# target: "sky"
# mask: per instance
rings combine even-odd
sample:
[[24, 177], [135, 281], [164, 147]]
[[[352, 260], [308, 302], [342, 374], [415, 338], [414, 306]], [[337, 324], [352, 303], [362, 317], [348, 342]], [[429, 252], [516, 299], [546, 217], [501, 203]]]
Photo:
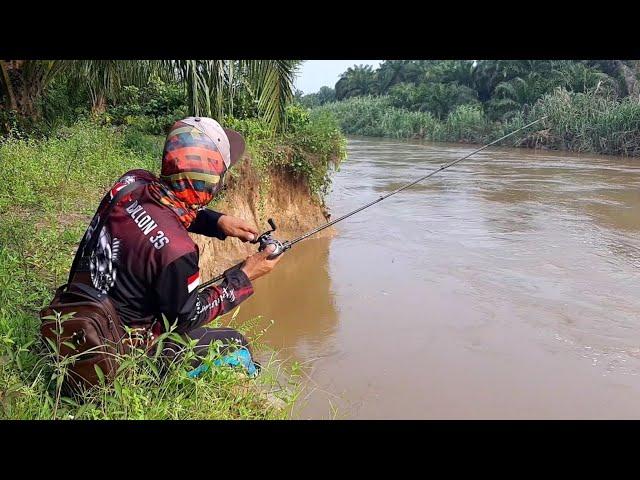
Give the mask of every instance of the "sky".
[[335, 83], [339, 80], [339, 75], [354, 65], [367, 64], [372, 65], [375, 70], [383, 60], [308, 60], [303, 63], [295, 83], [297, 89], [302, 90], [305, 94], [317, 92], [322, 86], [328, 86], [334, 89]]

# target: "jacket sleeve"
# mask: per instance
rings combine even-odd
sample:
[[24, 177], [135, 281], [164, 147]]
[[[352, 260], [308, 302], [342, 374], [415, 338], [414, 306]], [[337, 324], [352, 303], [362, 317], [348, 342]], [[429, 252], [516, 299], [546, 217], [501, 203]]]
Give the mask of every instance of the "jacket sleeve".
[[210, 237], [215, 237], [221, 240], [225, 240], [226, 236], [220, 229], [217, 224], [219, 219], [224, 214], [205, 208], [199, 210], [196, 217], [187, 230], [192, 233], [203, 235]]
[[157, 280], [155, 288], [159, 319], [163, 313], [171, 325], [177, 320], [177, 333], [184, 333], [208, 323], [215, 318], [228, 312], [250, 296], [253, 292], [253, 287], [249, 279], [241, 269], [232, 269], [226, 272], [224, 280], [218, 285], [209, 287], [201, 291], [197, 288], [200, 283], [200, 276], [197, 253], [193, 252], [180, 257], [165, 268]]

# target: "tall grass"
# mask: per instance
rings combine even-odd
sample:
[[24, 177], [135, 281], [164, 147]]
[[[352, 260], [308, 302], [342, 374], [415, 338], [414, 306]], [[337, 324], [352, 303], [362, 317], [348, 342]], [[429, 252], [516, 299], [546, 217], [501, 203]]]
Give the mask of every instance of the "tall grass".
[[636, 156], [640, 155], [640, 103], [628, 96], [621, 100], [593, 94], [571, 93], [564, 90], [558, 90], [552, 94], [545, 95], [532, 109], [531, 118], [547, 115], [544, 126], [547, 137], [545, 145], [551, 148], [561, 148], [575, 151]]
[[[296, 394], [296, 390], [280, 387], [277, 368], [279, 364], [272, 356], [259, 379], [252, 379], [236, 368], [216, 366], [216, 362], [221, 356], [217, 345], [211, 345], [206, 355], [198, 355], [192, 350], [197, 341], [187, 341], [169, 329], [159, 337], [158, 344], [169, 340], [181, 346], [182, 356], [173, 362], [163, 361], [159, 358], [160, 346], [153, 354], [137, 348], [125, 355], [118, 356], [118, 370], [114, 380], [108, 383], [101, 374], [99, 384], [74, 394], [65, 393], [62, 381], [71, 363], [83, 354], [61, 358], [53, 350], [30, 344], [18, 345], [6, 332], [1, 335], [0, 351], [4, 358], [0, 366], [0, 418], [23, 419], [285, 419], [290, 413]], [[209, 368], [194, 379], [188, 374], [193, 368], [191, 362], [197, 357]], [[56, 328], [62, 335], [66, 320], [71, 317], [56, 315]]]
[[[101, 197], [116, 178], [129, 169], [142, 168], [157, 172], [160, 166], [163, 138], [125, 129], [120, 129], [84, 122], [60, 130], [47, 138], [33, 139], [14, 137], [0, 139], [0, 161], [4, 176], [0, 191], [0, 418], [280, 418], [286, 415], [286, 409], [278, 409], [260, 392], [277, 387], [278, 367], [275, 361], [270, 362], [260, 380], [262, 389], [255, 389], [256, 383], [227, 368], [212, 368], [203, 378], [191, 379], [186, 376], [187, 364], [178, 364], [162, 375], [146, 362], [131, 362], [116, 384], [97, 388], [78, 402], [70, 398], [60, 398], [56, 389], [56, 367], [49, 355], [39, 347], [39, 320], [36, 313], [51, 300], [54, 289], [65, 281], [75, 249]], [[289, 406], [295, 395], [283, 390], [281, 399]]]
[[313, 110], [314, 114], [319, 115], [323, 113], [329, 113], [336, 118], [342, 131], [347, 134], [370, 136], [386, 136], [398, 138], [405, 138], [424, 130], [430, 131], [437, 122], [430, 113], [412, 112], [391, 106], [389, 97], [369, 97], [353, 97], [344, 101], [328, 103]]
[[523, 132], [507, 140], [505, 144], [515, 146], [534, 147], [633, 156], [640, 156], [640, 102], [630, 97], [619, 99], [610, 96], [605, 92], [592, 91], [585, 93], [575, 93], [559, 88], [539, 99], [527, 113], [520, 112], [503, 122], [491, 122], [478, 104], [460, 105], [441, 121], [437, 120], [428, 112], [414, 112], [391, 106], [388, 97], [355, 97], [344, 101], [329, 103], [315, 109], [316, 112], [325, 112], [335, 117], [344, 133], [357, 135], [402, 138], [417, 137], [432, 141], [487, 143], [529, 122], [546, 115], [547, 119], [535, 129]]

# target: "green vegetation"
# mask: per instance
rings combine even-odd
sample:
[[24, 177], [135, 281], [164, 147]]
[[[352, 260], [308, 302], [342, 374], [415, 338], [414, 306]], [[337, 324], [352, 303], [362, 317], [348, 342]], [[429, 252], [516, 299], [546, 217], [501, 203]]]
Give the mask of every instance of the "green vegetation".
[[230, 118], [224, 123], [253, 141], [248, 147], [255, 166], [263, 171], [271, 169], [292, 174], [294, 178], [305, 181], [309, 187], [311, 195], [321, 203], [331, 183], [331, 173], [346, 156], [346, 142], [336, 121], [333, 116], [321, 113], [312, 115], [305, 109], [291, 104], [286, 110], [287, 130], [274, 138], [264, 123], [254, 119], [239, 120]]
[[[344, 156], [345, 141], [333, 116], [313, 115], [292, 103], [292, 75], [298, 61], [197, 61], [151, 62], [94, 61], [83, 62], [2, 60], [0, 64], [0, 128], [6, 132], [0, 139], [0, 163], [6, 176], [0, 187], [0, 390], [0, 418], [48, 419], [53, 418], [287, 418], [296, 396], [295, 371], [285, 372], [274, 356], [257, 379], [250, 379], [229, 367], [214, 367], [196, 380], [187, 376], [190, 345], [184, 360], [158, 372], [158, 364], [138, 351], [126, 357], [116, 382], [94, 388], [79, 399], [62, 397], [58, 386], [65, 366], [41, 348], [37, 312], [51, 300], [55, 288], [64, 283], [76, 248], [99, 201], [115, 179], [131, 168], [143, 168], [158, 173], [165, 131], [178, 119], [190, 114], [213, 115], [225, 125], [240, 130], [246, 136], [249, 161], [261, 182], [275, 172], [288, 175], [292, 182], [302, 182], [320, 202], [330, 183], [330, 172]], [[255, 332], [256, 321], [234, 326], [249, 335], [255, 347], [261, 332]], [[211, 364], [215, 357], [212, 351], [205, 361]]]
[[344, 101], [327, 104], [314, 110], [312, 114], [330, 114], [340, 121], [341, 128], [346, 134], [403, 138], [422, 138], [429, 141], [452, 142], [487, 143], [536, 119], [546, 115], [546, 119], [535, 129], [524, 131], [506, 140], [503, 144], [518, 147], [531, 147], [634, 156], [640, 156], [640, 104], [632, 98], [615, 99], [599, 96], [593, 92], [579, 93], [558, 89], [552, 93], [546, 94], [536, 102], [527, 114], [517, 113], [502, 122], [492, 122], [478, 105], [459, 105], [443, 120], [439, 120], [428, 112], [414, 112], [390, 106], [388, 99], [383, 97], [357, 97]]
[[[68, 366], [74, 360], [73, 356], [62, 359], [41, 349], [37, 354], [30, 353], [33, 347], [27, 344], [18, 347], [13, 336], [1, 334], [0, 351], [5, 357], [0, 365], [0, 385], [2, 392], [0, 407], [0, 418], [23, 419], [283, 419], [288, 417], [296, 397], [296, 388], [292, 372], [288, 372], [288, 385], [281, 386], [279, 363], [272, 357], [257, 379], [250, 379], [241, 371], [228, 367], [218, 367], [214, 363], [220, 356], [217, 350], [218, 345], [212, 345], [206, 355], [199, 357], [208, 368], [195, 379], [187, 375], [192, 369], [190, 362], [196, 358], [193, 348], [197, 341], [187, 342], [169, 329], [159, 339], [160, 343], [169, 340], [182, 346], [183, 358], [172, 362], [160, 362], [157, 349], [153, 356], [140, 349], [120, 357], [118, 372], [112, 383], [104, 382], [104, 375], [100, 376], [101, 383], [76, 396], [66, 395], [62, 388], [62, 380]], [[58, 328], [62, 335], [67, 317], [57, 316]], [[247, 324], [239, 328], [246, 332]]]
[[[46, 127], [48, 122], [61, 120], [71, 109], [75, 115], [88, 107], [92, 115], [102, 114], [109, 107], [121, 102], [127, 86], [145, 87], [149, 82], [159, 80], [179, 86], [185, 96], [188, 114], [221, 118], [225, 115], [259, 117], [275, 129], [283, 129], [286, 105], [293, 99], [293, 78], [301, 61], [287, 60], [165, 60], [160, 61], [80, 60], [0, 60], [0, 126], [7, 130], [15, 123], [30, 129]], [[62, 89], [66, 94], [55, 96]]]
[[461, 60], [439, 61], [397, 61], [384, 61], [376, 71], [369, 66], [355, 66], [347, 70], [335, 86], [335, 101], [327, 94], [298, 95], [298, 102], [313, 108], [313, 114], [330, 114], [337, 119], [343, 132], [355, 135], [418, 138], [436, 141], [485, 143], [543, 115], [548, 115], [547, 119], [535, 129], [508, 140], [512, 146], [530, 146], [624, 155], [640, 155], [640, 84], [638, 80], [640, 62], [615, 60], [605, 61], [544, 61], [469, 61]]
[[301, 91], [297, 91], [295, 97], [297, 101], [307, 108], [311, 108], [319, 106], [336, 100], [335, 90], [327, 86], [323, 86], [317, 93], [307, 94], [309, 95], [303, 95]]

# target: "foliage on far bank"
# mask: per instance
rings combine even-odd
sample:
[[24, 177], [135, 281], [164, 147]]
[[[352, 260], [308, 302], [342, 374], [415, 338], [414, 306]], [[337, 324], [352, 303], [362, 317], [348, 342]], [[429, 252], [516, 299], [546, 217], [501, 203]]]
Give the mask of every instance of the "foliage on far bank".
[[637, 99], [640, 95], [640, 61], [626, 60], [555, 60], [386, 60], [376, 70], [370, 65], [355, 65], [344, 72], [333, 89], [324, 86], [318, 93], [297, 96], [299, 102], [310, 108], [333, 102], [358, 97], [388, 97], [392, 106], [412, 111], [429, 112], [441, 120], [460, 105], [480, 105], [490, 121], [502, 121], [519, 112], [525, 112], [543, 96], [561, 87], [576, 94], [596, 90], [618, 98], [631, 97]]
[[296, 101], [319, 112], [332, 113], [345, 133], [354, 135], [417, 138], [435, 141], [486, 143], [547, 113], [548, 119], [533, 130], [507, 140], [507, 144], [628, 155], [639, 155], [638, 116], [640, 97], [640, 61], [622, 60], [388, 60], [375, 69], [369, 65], [356, 65], [343, 73], [333, 89], [326, 87], [316, 94], [298, 95]]
[[534, 147], [597, 153], [636, 156], [640, 156], [640, 105], [637, 100], [627, 97], [621, 99], [591, 91], [584, 93], [574, 93], [561, 88], [544, 95], [526, 112], [518, 112], [501, 121], [492, 121], [478, 104], [459, 105], [441, 120], [428, 112], [416, 112], [394, 107], [388, 97], [356, 97], [340, 102], [326, 104], [313, 110], [318, 114], [332, 114], [346, 134], [403, 138], [418, 138], [430, 141], [451, 142], [487, 143], [543, 116], [548, 116], [541, 124], [505, 140], [503, 145]]

